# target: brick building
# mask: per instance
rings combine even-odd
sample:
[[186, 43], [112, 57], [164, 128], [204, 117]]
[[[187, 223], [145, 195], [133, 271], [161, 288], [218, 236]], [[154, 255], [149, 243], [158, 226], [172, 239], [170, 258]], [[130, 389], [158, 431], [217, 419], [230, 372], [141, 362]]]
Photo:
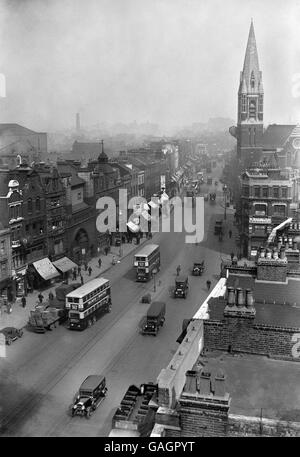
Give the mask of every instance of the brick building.
[[[152, 437], [250, 436], [300, 436], [300, 390], [298, 380], [300, 353], [300, 283], [299, 256], [296, 269], [289, 261], [288, 252], [290, 248], [282, 245], [280, 250], [262, 250], [256, 264], [251, 266], [242, 266], [231, 264], [226, 268], [226, 275], [222, 278], [190, 322], [186, 323], [180, 339], [180, 345], [169, 364], [158, 376], [158, 408]], [[293, 248], [299, 252], [298, 247], [294, 244]]]

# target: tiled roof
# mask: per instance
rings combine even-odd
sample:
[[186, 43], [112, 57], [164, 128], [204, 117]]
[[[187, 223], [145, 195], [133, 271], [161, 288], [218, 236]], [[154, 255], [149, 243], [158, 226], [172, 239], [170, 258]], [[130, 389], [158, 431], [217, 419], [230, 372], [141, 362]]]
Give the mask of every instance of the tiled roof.
[[268, 127], [264, 133], [262, 141], [263, 148], [279, 148], [283, 146], [291, 134], [295, 127], [295, 125], [285, 125], [273, 124], [268, 126]]

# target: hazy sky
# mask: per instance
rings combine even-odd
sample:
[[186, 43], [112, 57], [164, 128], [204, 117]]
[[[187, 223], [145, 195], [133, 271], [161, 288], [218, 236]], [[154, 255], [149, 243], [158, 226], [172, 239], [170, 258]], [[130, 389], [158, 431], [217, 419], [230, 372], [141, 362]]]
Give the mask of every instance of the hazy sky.
[[242, 69], [250, 22], [253, 16], [260, 66], [262, 71], [265, 95], [265, 123], [273, 122], [284, 123], [300, 121], [300, 99], [297, 94], [292, 95], [292, 77], [300, 71], [300, 3], [296, 0], [58, 0], [0, 0], [0, 72], [6, 76], [6, 98], [1, 98], [0, 122], [17, 122], [39, 131], [74, 126], [76, 111], [80, 112], [82, 125], [90, 125], [99, 122], [155, 122], [164, 126], [181, 125], [204, 121], [213, 116], [236, 117], [239, 74]]

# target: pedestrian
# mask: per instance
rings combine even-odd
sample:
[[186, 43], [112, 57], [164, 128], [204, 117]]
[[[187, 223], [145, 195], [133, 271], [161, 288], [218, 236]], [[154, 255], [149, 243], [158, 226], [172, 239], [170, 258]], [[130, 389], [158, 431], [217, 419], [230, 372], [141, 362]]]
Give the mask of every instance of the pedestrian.
[[181, 266], [179, 264], [176, 269], [177, 275], [178, 277], [179, 275], [181, 270]]
[[44, 298], [44, 297], [41, 292], [38, 294], [38, 296], [39, 302], [42, 303]]
[[89, 271], [88, 270], [88, 264], [85, 260], [84, 264], [85, 272]]
[[73, 270], [73, 280], [75, 280], [76, 282], [77, 276], [77, 272], [75, 267]]
[[230, 228], [229, 233], [229, 238], [233, 237], [232, 236], [232, 230]]
[[79, 265], [77, 269], [78, 276], [82, 275], [81, 274], [81, 266]]
[[209, 291], [211, 286], [211, 281], [209, 280], [206, 281], [207, 286], [207, 290]]
[[88, 267], [88, 272], [89, 276], [91, 276], [92, 270], [91, 266]]
[[52, 291], [50, 291], [48, 296], [50, 301], [52, 301], [54, 299], [54, 295], [53, 295]]
[[105, 248], [105, 253], [106, 257], [108, 254], [108, 250], [109, 250], [107, 246]]
[[230, 255], [231, 257], [231, 261], [233, 261], [234, 255], [234, 254], [232, 251]]
[[83, 276], [80, 274], [80, 277], [81, 285], [85, 284], [84, 283]]
[[102, 261], [100, 257], [99, 256], [98, 263], [99, 268], [101, 268], [102, 264]]
[[26, 306], [26, 299], [24, 295], [23, 295], [21, 299], [21, 302], [24, 309]]

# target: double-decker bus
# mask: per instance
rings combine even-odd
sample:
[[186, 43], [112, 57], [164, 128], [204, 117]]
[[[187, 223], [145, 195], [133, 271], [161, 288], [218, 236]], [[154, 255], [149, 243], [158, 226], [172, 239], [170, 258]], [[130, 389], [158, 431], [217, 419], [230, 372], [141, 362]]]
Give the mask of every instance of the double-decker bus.
[[69, 328], [72, 329], [82, 330], [93, 325], [102, 314], [111, 310], [111, 289], [109, 280], [102, 277], [93, 279], [66, 295], [66, 307], [68, 311], [68, 320]]
[[160, 268], [160, 250], [159, 245], [154, 244], [150, 244], [143, 247], [134, 257], [134, 267], [136, 267], [136, 281], [148, 281], [152, 276], [153, 269], [155, 268], [157, 273]]

